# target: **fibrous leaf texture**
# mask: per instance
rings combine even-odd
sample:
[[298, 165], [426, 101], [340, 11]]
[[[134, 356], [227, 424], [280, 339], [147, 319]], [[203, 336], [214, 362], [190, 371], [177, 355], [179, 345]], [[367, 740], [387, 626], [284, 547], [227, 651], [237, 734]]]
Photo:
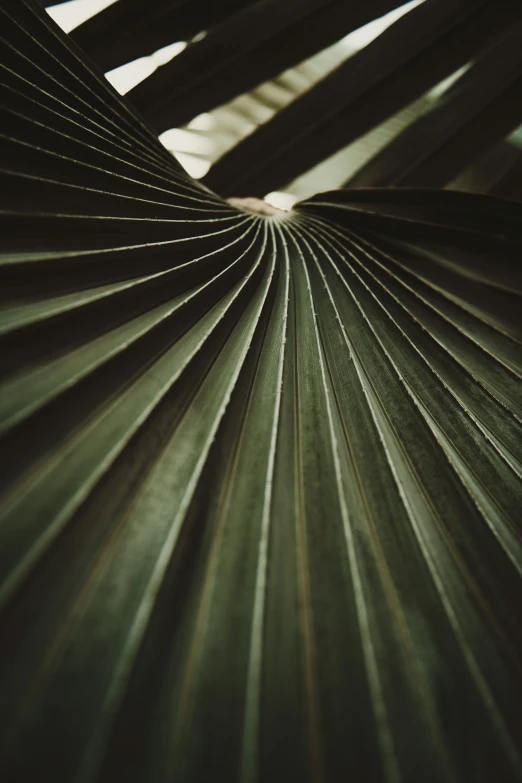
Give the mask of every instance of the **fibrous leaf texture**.
[[356, 189], [320, 194], [286, 213], [260, 214], [250, 201], [229, 203], [188, 177], [141, 118], [32, 1], [2, 3], [1, 190], [1, 440], [0, 552], [1, 766], [6, 781], [52, 780], [58, 783], [161, 783], [165, 781], [316, 781], [472, 783], [521, 780], [521, 409], [520, 381], [522, 204], [492, 197], [424, 189]]

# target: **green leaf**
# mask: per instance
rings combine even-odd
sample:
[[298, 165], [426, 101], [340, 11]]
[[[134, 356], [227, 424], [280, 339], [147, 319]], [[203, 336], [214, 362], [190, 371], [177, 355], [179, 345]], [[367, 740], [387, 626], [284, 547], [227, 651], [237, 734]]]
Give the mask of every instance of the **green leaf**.
[[137, 58], [150, 54], [160, 48], [174, 42], [190, 40], [198, 34], [211, 28], [247, 6], [254, 4], [254, 0], [153, 0], [118, 0], [73, 30], [70, 37], [106, 72]]
[[176, 58], [162, 67], [130, 91], [128, 96], [139, 110], [159, 132], [171, 127], [184, 124], [195, 117], [276, 76], [284, 70], [339, 40], [343, 36], [399, 5], [398, 0], [372, 0], [361, 6], [339, 0], [295, 0], [282, 4], [277, 0], [260, 0], [212, 30], [200, 41], [190, 46]]
[[522, 21], [515, 25], [454, 83], [432, 108], [407, 128], [391, 143], [345, 183], [350, 187], [394, 185], [441, 187], [453, 179], [485, 150], [489, 149], [495, 141], [502, 139], [522, 121], [522, 113], [519, 98], [522, 93], [522, 80], [519, 75], [522, 63], [520, 43], [522, 32]]
[[128, 101], [120, 98], [32, 0], [17, 0], [0, 8], [5, 86], [1, 99], [0, 408], [0, 712], [3, 728], [0, 767], [5, 780], [48, 779], [61, 783], [197, 781], [432, 781], [438, 783], [515, 782], [522, 773], [521, 743], [520, 598], [522, 562], [521, 295], [522, 204], [494, 197], [418, 188], [350, 189], [319, 194], [284, 213], [252, 198], [226, 201], [186, 175]]
[[212, 168], [204, 180], [209, 187], [226, 196], [263, 195], [277, 189], [382, 122], [461, 67], [505, 32], [512, 24], [520, 19], [520, 5], [511, 2], [479, 3], [472, 1], [456, 4], [450, 0], [437, 0], [423, 3], [403, 16], [366, 47], [349, 59], [220, 159]]

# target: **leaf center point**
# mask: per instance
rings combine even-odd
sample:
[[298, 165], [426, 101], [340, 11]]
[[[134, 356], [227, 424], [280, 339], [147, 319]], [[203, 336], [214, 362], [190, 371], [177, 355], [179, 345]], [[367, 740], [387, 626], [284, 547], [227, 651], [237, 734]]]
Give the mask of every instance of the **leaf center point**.
[[277, 216], [281, 217], [289, 214], [289, 211], [276, 207], [264, 200], [252, 197], [244, 197], [242, 198], [232, 197], [227, 199], [228, 203], [243, 211], [251, 214], [267, 216]]

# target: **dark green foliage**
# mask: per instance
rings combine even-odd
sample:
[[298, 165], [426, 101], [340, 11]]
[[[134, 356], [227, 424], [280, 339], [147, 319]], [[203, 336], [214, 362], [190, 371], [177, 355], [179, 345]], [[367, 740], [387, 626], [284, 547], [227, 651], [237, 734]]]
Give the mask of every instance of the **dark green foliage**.
[[[0, 434], [0, 660], [1, 769], [4, 781], [51, 780], [56, 783], [162, 783], [166, 781], [353, 781], [357, 783], [515, 783], [521, 779], [522, 679], [520, 666], [522, 410], [521, 386], [522, 203], [499, 198], [431, 189], [459, 171], [452, 156], [473, 162], [462, 141], [468, 124], [499, 109], [499, 134], [480, 128], [476, 156], [519, 121], [501, 98], [518, 84], [517, 28], [507, 31], [521, 12], [513, 3], [426, 2], [299, 100], [220, 162], [210, 176], [221, 196], [189, 178], [129, 100], [120, 98], [78, 46], [31, 0], [11, 0], [0, 7], [1, 77]], [[343, 29], [329, 24], [343, 4], [305, 1], [282, 6], [284, 49], [249, 51], [246, 29], [237, 82], [212, 50], [213, 32], [136, 90], [147, 118], [156, 120], [157, 88], [164, 94], [165, 121], [182, 121], [212, 104], [213, 78], [222, 85], [220, 102], [326, 44], [292, 46], [292, 29], [317, 13], [340, 36], [395, 3], [346, 3]], [[332, 139], [354, 138], [501, 36], [506, 36], [458, 81], [444, 102], [407, 131], [359, 175], [362, 183], [414, 183], [418, 188], [361, 188], [319, 194], [286, 213], [259, 215], [253, 202], [226, 203], [221, 195], [260, 195], [336, 147]], [[187, 24], [180, 36], [193, 35], [198, 9], [223, 36], [243, 30], [236, 3], [120, 1], [73, 35], [105, 68], [142, 52], [138, 21], [144, 13], [147, 46], [166, 43], [161, 13]], [[273, 3], [242, 4], [244, 19], [257, 12], [275, 32]], [[487, 91], [478, 89], [486, 62], [492, 75]], [[503, 182], [516, 195], [516, 165]], [[112, 43], [121, 21], [121, 45]], [[316, 113], [319, 98], [330, 110]]]

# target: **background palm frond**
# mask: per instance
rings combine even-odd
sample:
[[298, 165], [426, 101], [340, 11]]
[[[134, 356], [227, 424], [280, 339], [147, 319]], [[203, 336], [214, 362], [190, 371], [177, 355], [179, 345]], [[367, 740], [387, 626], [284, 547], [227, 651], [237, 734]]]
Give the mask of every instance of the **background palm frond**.
[[[388, 24], [397, 1], [116, 0], [66, 35], [35, 0], [9, 0], [1, 5], [0, 251], [0, 634], [1, 771], [5, 780], [51, 779], [57, 783], [162, 783], [166, 781], [364, 781], [368, 783], [516, 783], [522, 777], [522, 693], [520, 610], [522, 559], [521, 247], [522, 203], [483, 193], [519, 194], [520, 3], [507, 0], [424, 0]], [[121, 97], [103, 74], [150, 55], [149, 74]], [[281, 190], [305, 198], [285, 213], [251, 197]], [[352, 53], [341, 40], [377, 18], [383, 30]], [[202, 162], [210, 166], [202, 181], [193, 179], [165, 146]], [[309, 195], [320, 179], [344, 188]]]

